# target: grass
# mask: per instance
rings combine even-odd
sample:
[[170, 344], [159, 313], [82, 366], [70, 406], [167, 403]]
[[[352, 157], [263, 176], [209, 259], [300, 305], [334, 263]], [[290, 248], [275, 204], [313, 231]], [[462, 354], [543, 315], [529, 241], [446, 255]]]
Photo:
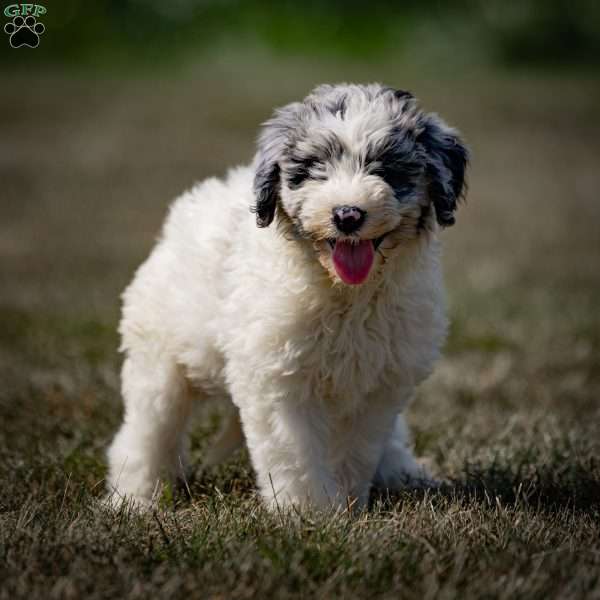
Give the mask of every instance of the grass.
[[[12, 74], [0, 100], [0, 125], [11, 152], [0, 154], [0, 177], [3, 182], [0, 233], [0, 598], [251, 598], [344, 597], [419, 598], [598, 598], [600, 593], [600, 312], [600, 254], [597, 162], [600, 86], [586, 78], [518, 77], [484, 74], [484, 80], [429, 80], [407, 72], [407, 82], [396, 81], [394, 66], [382, 66], [379, 73], [364, 73], [359, 66], [321, 65], [317, 73], [297, 63], [270, 65], [251, 79], [236, 79], [237, 95], [232, 95], [232, 73], [213, 68], [153, 81], [98, 80], [57, 73], [31, 78]], [[444, 358], [409, 413], [417, 450], [448, 483], [436, 492], [374, 493], [371, 511], [352, 518], [345, 514], [268, 515], [257, 500], [246, 454], [189, 481], [191, 500], [166, 489], [163, 510], [146, 516], [103, 508], [104, 451], [120, 419], [117, 341], [118, 295], [153, 242], [169, 198], [198, 178], [250, 157], [256, 123], [266, 117], [271, 106], [302, 95], [314, 80], [376, 79], [410, 87], [464, 131], [474, 153], [468, 204], [459, 211], [457, 226], [445, 234], [446, 266], [453, 323]], [[192, 455], [196, 464], [218, 423], [219, 413], [207, 411], [194, 429]], [[263, 84], [279, 73], [277, 92]], [[239, 112], [239, 93], [246, 97], [246, 111]]]

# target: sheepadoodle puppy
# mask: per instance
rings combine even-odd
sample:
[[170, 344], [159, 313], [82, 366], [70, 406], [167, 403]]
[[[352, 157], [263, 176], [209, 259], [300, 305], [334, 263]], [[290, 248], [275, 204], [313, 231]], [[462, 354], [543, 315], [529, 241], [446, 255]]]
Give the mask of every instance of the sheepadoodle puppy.
[[451, 225], [462, 192], [468, 154], [458, 134], [435, 115], [423, 112], [412, 94], [380, 85], [343, 85], [321, 85], [302, 101], [280, 108], [263, 127], [253, 165], [231, 169], [224, 180], [212, 178], [200, 183], [174, 201], [159, 241], [125, 292], [120, 330], [123, 349], [122, 390], [125, 406], [124, 421], [109, 450], [109, 487], [113, 498], [125, 498], [142, 505], [152, 503], [161, 477], [184, 478], [186, 467], [186, 430], [194, 405], [212, 398], [229, 405], [232, 417], [206, 458], [206, 464], [217, 463], [246, 442], [262, 497], [269, 506], [365, 507], [372, 484], [391, 489], [428, 482], [429, 476], [413, 457], [402, 413], [440, 355], [447, 328], [438, 236], [439, 228]]

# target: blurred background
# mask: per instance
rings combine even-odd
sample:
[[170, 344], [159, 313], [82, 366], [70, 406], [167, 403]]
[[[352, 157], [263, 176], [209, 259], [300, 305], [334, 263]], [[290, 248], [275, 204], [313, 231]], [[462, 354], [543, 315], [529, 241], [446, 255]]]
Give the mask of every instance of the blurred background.
[[454, 0], [449, 2], [408, 0], [397, 2], [373, 0], [367, 5], [355, 0], [309, 0], [301, 4], [288, 0], [274, 4], [265, 0], [100, 0], [91, 3], [77, 0], [47, 0], [43, 5], [48, 11], [39, 19], [48, 26], [40, 59], [82, 66], [127, 67], [134, 61], [165, 64], [203, 58], [231, 50], [244, 56], [259, 49], [268, 54], [324, 58], [334, 56], [345, 60], [376, 61], [389, 57], [438, 65], [440, 60], [447, 64], [452, 60], [463, 64], [490, 63], [518, 66], [535, 65], [548, 67], [595, 64], [600, 55], [600, 36], [598, 30], [600, 7], [594, 0], [527, 0], [507, 3], [500, 0]]
[[[0, 365], [4, 452], [21, 461], [27, 431], [53, 450], [56, 462], [75, 473], [92, 484], [103, 476], [103, 450], [119, 418], [117, 335], [119, 294], [153, 244], [170, 201], [196, 181], [251, 159], [258, 127], [278, 105], [302, 98], [318, 82], [377, 81], [412, 91], [427, 109], [438, 112], [462, 131], [472, 150], [468, 199], [458, 212], [456, 226], [444, 232], [446, 270], [453, 324], [445, 359], [414, 410], [418, 446], [448, 475], [461, 473], [464, 458], [487, 452], [511, 427], [531, 432], [538, 422], [570, 423], [585, 441], [591, 415], [598, 416], [600, 325], [600, 110], [600, 2], [589, 0], [354, 1], [166, 0], [43, 0], [47, 12], [38, 18], [45, 26], [38, 48], [10, 48], [8, 36], [0, 31]], [[542, 445], [545, 432], [531, 442]]]

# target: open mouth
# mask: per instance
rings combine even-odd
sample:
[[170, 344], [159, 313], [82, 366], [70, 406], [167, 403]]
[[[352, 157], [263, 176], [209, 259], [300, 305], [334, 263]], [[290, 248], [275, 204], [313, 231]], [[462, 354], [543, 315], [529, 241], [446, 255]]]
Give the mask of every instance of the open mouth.
[[375, 252], [385, 236], [385, 235], [371, 240], [353, 240], [329, 238], [328, 242], [332, 249], [332, 261], [337, 274], [344, 283], [351, 285], [358, 285], [364, 282], [367, 278], [373, 265]]

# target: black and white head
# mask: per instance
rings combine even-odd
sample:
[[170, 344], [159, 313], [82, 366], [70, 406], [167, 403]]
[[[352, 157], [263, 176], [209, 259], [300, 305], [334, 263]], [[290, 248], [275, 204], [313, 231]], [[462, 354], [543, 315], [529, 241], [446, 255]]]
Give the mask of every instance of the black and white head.
[[256, 197], [255, 211], [258, 227], [266, 227], [277, 217], [279, 224], [293, 231], [297, 237], [309, 240], [315, 247], [320, 261], [336, 281], [351, 285], [362, 284], [388, 258], [423, 235], [428, 235], [438, 227], [454, 225], [457, 204], [463, 193], [468, 151], [456, 131], [448, 126], [436, 115], [421, 111], [414, 97], [408, 92], [378, 85], [341, 85], [320, 85], [304, 101], [290, 104], [276, 111], [274, 117], [266, 122], [260, 137], [255, 162], [254, 190]]

